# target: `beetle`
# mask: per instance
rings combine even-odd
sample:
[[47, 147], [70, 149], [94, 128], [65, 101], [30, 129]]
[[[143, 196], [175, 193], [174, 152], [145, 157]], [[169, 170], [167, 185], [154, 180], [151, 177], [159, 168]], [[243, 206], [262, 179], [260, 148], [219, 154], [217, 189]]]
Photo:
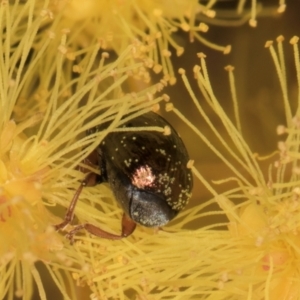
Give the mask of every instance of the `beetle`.
[[[109, 183], [115, 197], [124, 212], [122, 220], [122, 231], [119, 236], [105, 231], [91, 224], [86, 223], [75, 226], [67, 235], [72, 243], [74, 235], [83, 228], [95, 236], [116, 240], [126, 237], [133, 233], [137, 224], [147, 227], [160, 227], [165, 225], [175, 217], [186, 205], [191, 195], [193, 184], [192, 172], [188, 165], [189, 159], [188, 153], [182, 140], [173, 127], [161, 116], [153, 112], [149, 112], [123, 123], [123, 128], [142, 127], [140, 131], [118, 131], [109, 133], [95, 150], [90, 154], [85, 162], [89, 164], [96, 164], [102, 174], [89, 173], [81, 183], [73, 198], [62, 223], [55, 226], [57, 230], [64, 228], [73, 219], [75, 207], [79, 196], [84, 186], [91, 186], [105, 182]], [[169, 129], [167, 134], [159, 131], [145, 130], [148, 126], [156, 126]], [[106, 128], [102, 125], [87, 130], [87, 135], [94, 134]]]

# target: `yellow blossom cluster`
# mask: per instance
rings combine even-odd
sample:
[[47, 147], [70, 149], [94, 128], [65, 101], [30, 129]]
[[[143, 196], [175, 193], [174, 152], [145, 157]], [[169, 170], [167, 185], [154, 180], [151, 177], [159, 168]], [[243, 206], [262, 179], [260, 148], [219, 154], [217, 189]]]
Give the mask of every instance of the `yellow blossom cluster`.
[[[226, 67], [230, 80], [235, 120], [230, 119], [216, 97], [210, 82], [204, 54], [199, 52], [200, 64], [193, 68], [195, 81], [207, 105], [221, 121], [224, 136], [209, 118], [204, 107], [197, 98], [184, 69], [179, 69], [179, 74], [199, 115], [203, 118], [220, 144], [216, 145], [170, 103], [164, 105], [167, 111], [172, 111], [188, 125], [231, 172], [227, 178], [214, 183], [208, 182], [197, 168], [191, 167], [195, 176], [212, 194], [212, 199], [182, 212], [174, 222], [166, 228], [154, 230], [139, 226], [133, 235], [117, 242], [93, 237], [86, 233], [76, 235], [74, 245], [52, 226], [60, 222], [63, 215], [56, 208], [67, 208], [83, 175], [77, 168], [107, 134], [122, 125], [124, 114], [134, 117], [159, 108], [160, 103], [169, 101], [169, 97], [161, 93], [165, 86], [175, 83], [176, 78], [171, 61], [172, 48], [178, 56], [184, 51], [172, 34], [180, 29], [189, 34], [191, 41], [198, 40], [226, 52], [230, 48], [215, 46], [203, 39], [200, 33], [208, 31], [207, 19], [223, 21], [215, 17], [217, 0], [203, 1], [136, 1], [49, 1], [4, 1], [0, 2], [0, 106], [0, 299], [18, 299], [31, 300], [37, 293], [39, 300], [51, 299], [54, 295], [47, 295], [44, 276], [47, 272], [63, 299], [216, 299], [298, 299], [300, 294], [299, 286], [299, 201], [300, 91], [298, 95], [296, 112], [292, 110], [288, 91], [283, 49], [283, 37], [277, 38], [278, 52], [269, 41], [267, 45], [273, 58], [283, 96], [283, 104], [287, 124], [278, 126], [277, 132], [285, 138], [278, 145], [278, 150], [272, 156], [268, 174], [264, 174], [260, 166], [260, 157], [252, 152], [243, 136], [232, 66]], [[83, 190], [75, 211], [77, 223], [89, 222], [110, 232], [119, 233], [121, 210], [107, 185], [100, 185]], [[212, 215], [226, 216], [228, 221], [191, 229], [188, 224]], [[293, 46], [298, 85], [300, 90], [300, 71], [298, 37], [293, 37], [290, 42]], [[243, 15], [255, 27], [259, 5], [253, 0], [251, 10]], [[86, 130], [106, 122], [110, 125], [101, 132], [86, 137]], [[232, 181], [236, 186], [220, 195], [217, 186]], [[162, 69], [164, 76], [157, 84], [150, 84], [152, 71], [159, 73]], [[89, 287], [88, 296], [81, 297], [77, 287]], [[246, 1], [239, 0], [236, 14], [242, 14]], [[129, 91], [130, 81], [139, 84], [138, 92]], [[279, 1], [278, 13], [285, 10], [285, 1]], [[216, 203], [221, 210], [204, 210]], [[40, 263], [45, 270], [40, 272]], [[70, 230], [71, 224], [64, 231]]]

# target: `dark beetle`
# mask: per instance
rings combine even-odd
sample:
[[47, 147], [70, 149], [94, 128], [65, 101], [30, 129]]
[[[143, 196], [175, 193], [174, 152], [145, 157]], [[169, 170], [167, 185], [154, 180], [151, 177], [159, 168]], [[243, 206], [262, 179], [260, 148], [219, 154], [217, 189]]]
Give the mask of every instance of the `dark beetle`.
[[[134, 231], [136, 223], [149, 227], [159, 227], [165, 225], [177, 215], [186, 205], [190, 197], [193, 184], [192, 174], [187, 165], [189, 161], [188, 153], [180, 137], [168, 122], [160, 116], [152, 112], [148, 112], [125, 123], [123, 128], [157, 126], [163, 128], [167, 127], [171, 130], [167, 136], [162, 132], [143, 130], [137, 131], [113, 132], [108, 134], [102, 142], [90, 156], [86, 162], [99, 165], [101, 175], [90, 173], [82, 183], [75, 195], [69, 208], [64, 221], [60, 224], [56, 225], [56, 229], [61, 229], [72, 220], [76, 203], [83, 186], [90, 186], [104, 182], [108, 182], [116, 198], [124, 212], [122, 223], [122, 232], [121, 236], [108, 233], [90, 224], [82, 224], [75, 227], [69, 234], [70, 239], [78, 231], [84, 228], [91, 233], [104, 238], [117, 239], [130, 235]], [[88, 130], [87, 135], [104, 130], [103, 125]]]

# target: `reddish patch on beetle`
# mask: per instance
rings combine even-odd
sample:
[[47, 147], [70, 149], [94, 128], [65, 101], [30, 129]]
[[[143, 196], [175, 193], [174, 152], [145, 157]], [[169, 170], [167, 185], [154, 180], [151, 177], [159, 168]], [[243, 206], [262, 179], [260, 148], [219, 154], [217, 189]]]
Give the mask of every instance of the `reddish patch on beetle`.
[[146, 166], [142, 166], [136, 169], [133, 176], [132, 177], [132, 184], [139, 188], [143, 188], [147, 187], [152, 186], [155, 180], [155, 177], [151, 169], [148, 165], [144, 165]]

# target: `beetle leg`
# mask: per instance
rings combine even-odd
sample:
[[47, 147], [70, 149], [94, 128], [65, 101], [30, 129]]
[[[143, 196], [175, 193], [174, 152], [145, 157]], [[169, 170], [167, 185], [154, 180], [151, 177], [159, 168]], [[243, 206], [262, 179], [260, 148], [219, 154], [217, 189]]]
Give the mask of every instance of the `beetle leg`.
[[136, 223], [126, 215], [124, 214], [123, 213], [122, 222], [122, 231], [121, 235], [116, 235], [103, 230], [100, 228], [91, 224], [87, 223], [81, 224], [77, 226], [65, 236], [69, 239], [72, 245], [74, 241], [74, 235], [76, 235], [80, 230], [84, 229], [89, 232], [89, 233], [102, 238], [114, 240], [119, 240], [132, 234], [134, 231], [136, 227]]
[[81, 194], [83, 187], [88, 186], [93, 186], [97, 184], [97, 177], [98, 175], [94, 173], [91, 173], [87, 174], [84, 180], [83, 179], [79, 187], [75, 193], [68, 208], [63, 221], [60, 224], [54, 225], [55, 230], [59, 230], [62, 229], [73, 220], [74, 215], [74, 211], [80, 194]]
[[129, 217], [124, 213], [122, 219], [122, 237], [126, 237], [132, 234], [134, 231], [136, 227], [136, 223]]
[[[93, 168], [97, 169], [98, 167], [98, 155], [96, 150], [94, 150], [84, 159], [83, 159], [82, 163]], [[78, 166], [78, 170], [82, 172], [82, 173], [86, 173], [91, 172], [88, 169], [82, 166]]]

